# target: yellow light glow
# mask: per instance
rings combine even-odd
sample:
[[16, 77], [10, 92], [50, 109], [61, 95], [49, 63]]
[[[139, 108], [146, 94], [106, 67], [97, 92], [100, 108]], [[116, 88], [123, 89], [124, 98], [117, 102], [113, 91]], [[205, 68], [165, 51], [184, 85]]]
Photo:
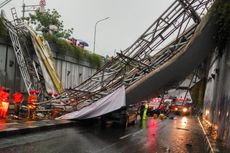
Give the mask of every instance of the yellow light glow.
[[187, 117], [183, 117], [181, 121], [182, 123], [183, 128], [185, 128], [187, 124], [187, 120], [188, 122]]
[[209, 110], [206, 110], [205, 113], [206, 117], [209, 113]]
[[187, 108], [183, 108], [183, 112], [187, 112], [189, 110]]

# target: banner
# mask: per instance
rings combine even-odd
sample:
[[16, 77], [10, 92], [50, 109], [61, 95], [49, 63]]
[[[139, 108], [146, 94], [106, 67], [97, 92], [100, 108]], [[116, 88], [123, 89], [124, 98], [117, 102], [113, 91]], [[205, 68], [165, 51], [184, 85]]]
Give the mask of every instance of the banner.
[[126, 105], [125, 92], [125, 87], [123, 86], [119, 88], [112, 93], [92, 104], [81, 109], [81, 110], [69, 113], [55, 119], [86, 119], [95, 117], [100, 116], [107, 113], [114, 111]]

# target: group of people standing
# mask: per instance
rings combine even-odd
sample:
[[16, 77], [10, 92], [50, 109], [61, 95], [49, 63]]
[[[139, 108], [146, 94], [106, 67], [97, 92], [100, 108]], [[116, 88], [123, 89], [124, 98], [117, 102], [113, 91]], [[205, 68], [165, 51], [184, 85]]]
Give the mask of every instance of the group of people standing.
[[[3, 86], [0, 89], [0, 119], [6, 119], [7, 117], [8, 112], [10, 103], [10, 90]], [[28, 112], [27, 117], [33, 119], [35, 118], [35, 113], [36, 107], [35, 102], [36, 104], [38, 100], [38, 96], [39, 92], [35, 90], [31, 90], [29, 95], [28, 96], [27, 102]], [[14, 104], [14, 114], [16, 118], [19, 118], [20, 114], [20, 112], [21, 104], [22, 104], [24, 100], [24, 96], [21, 92], [17, 91], [12, 96], [12, 97]]]

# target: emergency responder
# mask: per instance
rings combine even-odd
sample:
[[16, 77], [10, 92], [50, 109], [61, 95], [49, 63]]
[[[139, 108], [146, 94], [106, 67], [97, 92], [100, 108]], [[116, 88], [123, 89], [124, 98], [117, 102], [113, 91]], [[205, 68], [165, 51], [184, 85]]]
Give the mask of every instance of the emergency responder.
[[34, 90], [30, 90], [30, 95], [28, 97], [28, 119], [35, 119], [36, 113], [35, 115], [36, 111], [35, 113], [36, 109], [36, 104], [34, 103], [37, 103], [38, 98], [36, 94], [36, 91]]
[[3, 85], [0, 90], [0, 119], [2, 116], [1, 115], [3, 110], [2, 101], [2, 96], [5, 92], [5, 87]]
[[148, 104], [146, 103], [145, 102], [145, 106], [143, 114], [143, 119], [144, 121], [147, 117]]
[[16, 118], [19, 118], [19, 115], [21, 104], [24, 100], [24, 97], [22, 93], [21, 92], [17, 92], [13, 94], [13, 99], [14, 103], [15, 113]]
[[145, 107], [144, 103], [142, 101], [140, 108], [140, 115], [141, 121], [143, 118], [143, 114]]
[[2, 106], [1, 109], [0, 114], [1, 118], [5, 119], [8, 111], [9, 103], [9, 89], [3, 88], [2, 89], [0, 95], [0, 99], [2, 100], [0, 100], [2, 105], [0, 106]]

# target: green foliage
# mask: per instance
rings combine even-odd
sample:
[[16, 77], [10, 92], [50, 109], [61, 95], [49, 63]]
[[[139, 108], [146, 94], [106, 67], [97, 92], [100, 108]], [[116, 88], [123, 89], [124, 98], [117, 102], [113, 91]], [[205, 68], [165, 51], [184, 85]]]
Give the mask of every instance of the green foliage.
[[[31, 24], [32, 24], [36, 25], [38, 30], [43, 30], [41, 29], [50, 25], [56, 25], [59, 29], [56, 33], [52, 34], [47, 33], [43, 33], [44, 36], [47, 41], [56, 45], [56, 51], [61, 54], [70, 56], [79, 59], [79, 60], [88, 61], [93, 67], [98, 68], [103, 65], [103, 60], [101, 56], [90, 52], [81, 48], [77, 46], [72, 45], [65, 40], [64, 38], [68, 38], [71, 34], [73, 29], [64, 30], [63, 27], [63, 22], [59, 20], [60, 16], [56, 10], [53, 10], [51, 13], [49, 9], [48, 11], [43, 13], [38, 11], [37, 10], [35, 15], [30, 15], [30, 17], [26, 18], [27, 21]], [[0, 17], [0, 37], [3, 38], [10, 39], [9, 36], [7, 29], [5, 27], [2, 22], [2, 20]]]
[[[51, 43], [55, 44], [57, 53], [70, 56], [76, 58], [80, 60], [87, 61], [93, 66], [97, 68], [101, 66], [103, 62], [102, 57], [96, 54], [93, 54], [88, 51], [76, 46], [72, 45], [64, 39], [68, 39], [71, 35], [73, 31], [73, 29], [64, 29], [63, 23], [64, 22], [60, 20], [61, 15], [54, 9], [52, 11], [48, 9], [48, 10], [44, 12], [36, 11], [35, 14], [30, 14], [29, 17], [23, 19], [27, 20], [28, 24], [31, 25], [35, 26], [36, 30], [39, 31], [43, 31], [43, 34], [46, 40]], [[58, 28], [57, 29], [56, 31], [52, 31], [52, 33], [46, 31], [50, 25], [54, 25]]]
[[217, 31], [216, 39], [219, 47], [222, 48], [223, 48], [228, 40], [229, 40], [230, 36], [230, 2], [228, 1], [220, 0], [216, 2], [215, 7], [213, 7], [212, 12], [213, 14], [216, 18], [216, 23], [218, 28]]
[[24, 18], [26, 21], [27, 19], [28, 24], [33, 25], [35, 25], [36, 30], [41, 31], [48, 28], [51, 25], [55, 25], [57, 27], [57, 31], [53, 31], [53, 33], [56, 37], [69, 38], [71, 35], [73, 31], [73, 28], [69, 29], [64, 29], [63, 21], [60, 20], [61, 15], [54, 9], [52, 11], [48, 9], [48, 10], [44, 12], [40, 12], [39, 10], [35, 11], [35, 14], [30, 14], [29, 17]]
[[92, 65], [93, 65], [98, 68], [101, 67], [102, 63], [103, 65], [103, 60], [101, 56], [94, 53], [89, 53], [89, 51], [85, 50], [84, 51], [84, 56], [91, 64]]
[[56, 51], [61, 54], [66, 55], [79, 59], [79, 60], [88, 61], [93, 67], [98, 68], [103, 64], [103, 60], [101, 56], [90, 52], [81, 48], [77, 46], [72, 45], [70, 44], [64, 39], [59, 38], [53, 35], [48, 34], [44, 34], [44, 36], [47, 41], [56, 45]]

